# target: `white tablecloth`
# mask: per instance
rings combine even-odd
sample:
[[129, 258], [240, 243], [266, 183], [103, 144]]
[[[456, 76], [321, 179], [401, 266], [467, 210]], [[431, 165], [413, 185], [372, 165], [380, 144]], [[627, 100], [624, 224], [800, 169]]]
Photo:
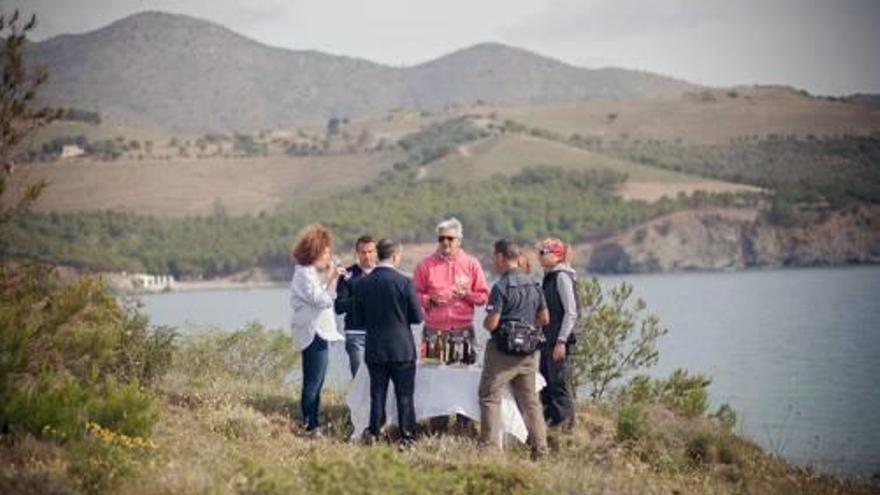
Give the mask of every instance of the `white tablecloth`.
[[[482, 367], [478, 366], [436, 366], [419, 364], [416, 371], [415, 390], [414, 394], [415, 412], [417, 421], [432, 417], [453, 414], [461, 414], [479, 422], [480, 418], [478, 390]], [[369, 373], [365, 364], [359, 368], [346, 398], [354, 428], [353, 438], [359, 437], [369, 425], [370, 395]], [[521, 415], [509, 390], [503, 396], [501, 410], [504, 432], [513, 436], [523, 443], [527, 437], [527, 430]], [[386, 404], [387, 421], [391, 424], [397, 424], [397, 411], [393, 383], [390, 382]], [[546, 383], [540, 373], [536, 373], [536, 390], [542, 389]]]

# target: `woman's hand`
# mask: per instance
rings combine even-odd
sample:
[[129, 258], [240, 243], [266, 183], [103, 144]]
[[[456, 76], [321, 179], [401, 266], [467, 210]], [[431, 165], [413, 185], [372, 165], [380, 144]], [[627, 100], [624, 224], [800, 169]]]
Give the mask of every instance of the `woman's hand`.
[[345, 275], [346, 271], [344, 267], [334, 267], [336, 268], [326, 270], [326, 278], [325, 280], [327, 289], [331, 290], [335, 289], [340, 277]]

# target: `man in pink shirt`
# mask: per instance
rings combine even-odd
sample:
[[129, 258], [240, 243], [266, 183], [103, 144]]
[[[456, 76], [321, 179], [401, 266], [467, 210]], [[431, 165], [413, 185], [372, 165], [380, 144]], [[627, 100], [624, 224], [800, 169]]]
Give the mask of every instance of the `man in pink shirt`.
[[[441, 334], [451, 335], [455, 334], [468, 341], [472, 350], [475, 342], [474, 322], [474, 307], [486, 304], [488, 297], [488, 287], [484, 273], [477, 259], [465, 253], [461, 246], [463, 231], [462, 223], [454, 217], [439, 223], [437, 227], [438, 241], [438, 249], [419, 263], [415, 269], [413, 280], [425, 317], [423, 338], [431, 343]], [[432, 429], [442, 431], [448, 427], [448, 417], [432, 419]], [[472, 429], [466, 417], [459, 416], [458, 421], [459, 426], [466, 429]]]

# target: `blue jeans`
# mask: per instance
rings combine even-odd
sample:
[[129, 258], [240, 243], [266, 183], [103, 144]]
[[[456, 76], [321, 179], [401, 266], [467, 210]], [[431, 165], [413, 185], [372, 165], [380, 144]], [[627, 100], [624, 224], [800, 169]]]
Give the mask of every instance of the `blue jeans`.
[[320, 426], [318, 415], [320, 404], [320, 396], [328, 365], [328, 342], [315, 334], [314, 339], [310, 345], [302, 351], [302, 361], [303, 377], [301, 399], [301, 413], [307, 430], [312, 430]]
[[362, 333], [356, 334], [346, 333], [345, 340], [345, 350], [348, 355], [352, 379], [355, 377], [360, 366], [363, 362], [365, 349], [366, 335]]

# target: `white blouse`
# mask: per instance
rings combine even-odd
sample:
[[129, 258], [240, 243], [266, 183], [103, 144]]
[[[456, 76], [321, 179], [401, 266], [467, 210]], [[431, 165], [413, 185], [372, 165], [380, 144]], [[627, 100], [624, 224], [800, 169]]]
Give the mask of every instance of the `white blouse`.
[[338, 331], [333, 307], [335, 294], [328, 291], [324, 282], [317, 269], [311, 265], [306, 266], [296, 265], [291, 283], [291, 301], [292, 315], [291, 326], [292, 336], [300, 351], [308, 347], [317, 335], [329, 342], [343, 340], [343, 336]]

